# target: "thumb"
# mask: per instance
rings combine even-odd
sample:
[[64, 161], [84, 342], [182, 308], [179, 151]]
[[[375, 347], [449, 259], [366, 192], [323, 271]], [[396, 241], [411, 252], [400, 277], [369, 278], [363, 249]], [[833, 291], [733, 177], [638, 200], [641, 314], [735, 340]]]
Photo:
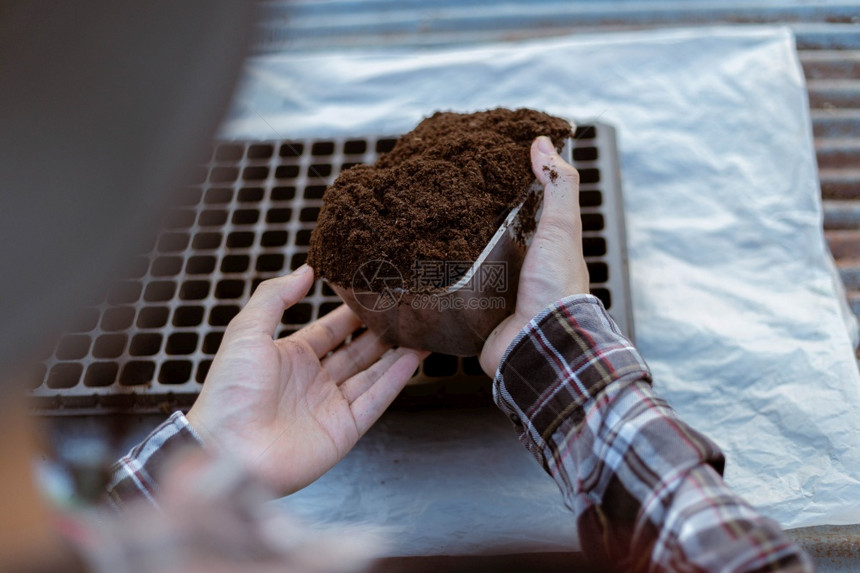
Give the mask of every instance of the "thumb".
[[532, 170], [538, 179], [545, 188], [542, 213], [537, 232], [541, 234], [541, 228], [549, 228], [569, 234], [570, 241], [579, 241], [581, 236], [581, 226], [579, 204], [579, 173], [575, 168], [563, 160], [547, 136], [539, 136], [533, 143], [531, 149]]
[[304, 265], [291, 274], [264, 281], [257, 288], [246, 305], [234, 318], [230, 323], [225, 334], [225, 338], [233, 338], [248, 334], [264, 334], [268, 336], [273, 336], [285, 309], [295, 304], [305, 296], [313, 283], [314, 274], [309, 266]]

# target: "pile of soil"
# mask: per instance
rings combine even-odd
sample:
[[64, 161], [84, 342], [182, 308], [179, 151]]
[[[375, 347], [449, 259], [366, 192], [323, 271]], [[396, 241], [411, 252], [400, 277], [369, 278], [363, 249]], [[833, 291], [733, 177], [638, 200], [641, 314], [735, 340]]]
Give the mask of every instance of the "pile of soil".
[[510, 210], [525, 198], [527, 190], [535, 178], [531, 169], [529, 148], [536, 136], [547, 135], [559, 150], [572, 130], [567, 120], [529, 109], [499, 109], [468, 114], [438, 112], [424, 120], [412, 131], [401, 137], [390, 152], [379, 157], [374, 165], [358, 165], [343, 172], [323, 195], [324, 204], [310, 242], [308, 261], [319, 277], [349, 288], [356, 270], [363, 264], [373, 261], [388, 261], [408, 280], [417, 261], [473, 261], [478, 257]]

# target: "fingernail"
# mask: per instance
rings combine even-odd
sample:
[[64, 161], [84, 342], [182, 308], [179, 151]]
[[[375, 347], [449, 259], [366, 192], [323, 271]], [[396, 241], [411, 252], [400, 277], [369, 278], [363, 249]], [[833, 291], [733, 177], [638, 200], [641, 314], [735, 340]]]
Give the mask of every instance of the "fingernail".
[[540, 152], [546, 155], [555, 155], [556, 151], [554, 146], [549, 138], [545, 136], [539, 136], [537, 143], [537, 147]]
[[293, 275], [297, 275], [296, 276], [305, 274], [312, 270], [310, 266], [308, 264], [304, 264], [301, 266], [293, 272]]

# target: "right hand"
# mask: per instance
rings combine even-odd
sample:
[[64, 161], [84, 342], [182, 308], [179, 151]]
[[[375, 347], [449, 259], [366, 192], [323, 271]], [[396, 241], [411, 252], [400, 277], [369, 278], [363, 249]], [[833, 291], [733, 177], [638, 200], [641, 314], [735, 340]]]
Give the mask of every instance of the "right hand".
[[494, 377], [503, 354], [516, 336], [530, 320], [551, 304], [569, 295], [589, 292], [589, 276], [582, 249], [582, 232], [579, 203], [579, 175], [575, 168], [565, 162], [555, 150], [549, 137], [541, 136], [534, 141], [531, 148], [532, 168], [537, 178], [544, 186], [544, 194], [542, 214], [535, 234], [521, 268], [515, 312], [502, 321], [493, 331], [485, 342], [480, 357], [481, 366], [490, 377]]

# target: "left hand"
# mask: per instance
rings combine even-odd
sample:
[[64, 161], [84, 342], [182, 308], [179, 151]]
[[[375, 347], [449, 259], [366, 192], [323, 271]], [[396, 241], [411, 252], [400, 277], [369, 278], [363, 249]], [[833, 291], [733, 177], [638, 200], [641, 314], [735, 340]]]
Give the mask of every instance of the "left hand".
[[313, 283], [314, 272], [305, 265], [292, 274], [263, 282], [257, 289], [245, 307], [230, 323], [198, 399], [186, 417], [207, 446], [237, 458], [280, 492], [291, 493], [311, 483], [341, 460], [380, 416], [405, 385], [426, 353], [400, 348], [386, 352], [390, 348], [369, 331], [343, 346], [344, 340], [362, 324], [357, 316], [344, 305], [289, 337], [275, 340], [273, 336], [284, 310], [301, 300]]

